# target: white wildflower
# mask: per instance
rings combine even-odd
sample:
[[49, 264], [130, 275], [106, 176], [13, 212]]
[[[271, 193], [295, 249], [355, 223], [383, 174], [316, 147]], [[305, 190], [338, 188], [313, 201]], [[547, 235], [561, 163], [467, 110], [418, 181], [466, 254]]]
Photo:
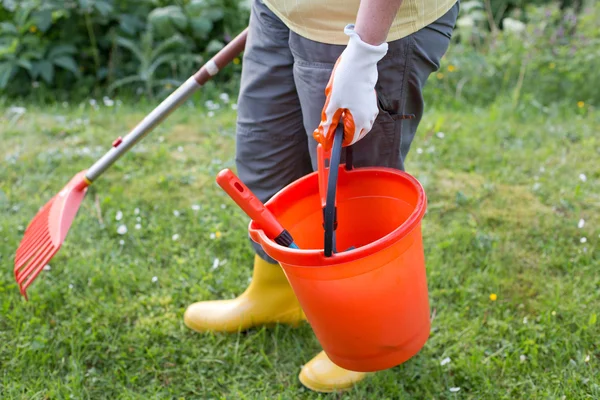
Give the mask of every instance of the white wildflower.
[[92, 107], [94, 107], [98, 104], [97, 103], [95, 99], [91, 99], [90, 98], [89, 103]]
[[580, 229], [584, 227], [585, 223], [585, 221], [583, 218], [579, 220], [578, 224], [578, 228], [580, 228]]
[[155, 277], [152, 277], [152, 282], [155, 283], [158, 281], [158, 277], [157, 276], [153, 276]]
[[417, 148], [416, 150], [417, 154], [421, 154], [423, 153], [423, 149], [421, 148]]
[[141, 217], [138, 216], [136, 219], [137, 222], [141, 222]]
[[230, 99], [228, 94], [226, 93], [221, 93], [219, 96], [220, 100], [224, 102], [224, 103], [228, 103]]
[[587, 242], [587, 238], [586, 237], [582, 237], [580, 240], [580, 244], [581, 242], [582, 244]]
[[177, 150], [179, 151], [177, 152], [183, 152], [183, 150], [184, 150], [182, 146], [178, 146]]
[[582, 182], [586, 182], [587, 180], [587, 176], [583, 173], [582, 172], [579, 176], [579, 178]]
[[200, 209], [200, 205], [194, 204], [191, 206], [192, 210], [197, 211], [201, 210]]
[[585, 359], [584, 361], [586, 362], [586, 363], [590, 361], [590, 355], [588, 354]]
[[545, 167], [543, 166], [541, 166], [539, 170], [541, 173], [545, 172]]
[[121, 235], [123, 235], [127, 233], [127, 227], [124, 225], [120, 225], [117, 229], [117, 233]]
[[232, 103], [234, 104], [231, 104], [231, 109], [233, 110], [237, 110], [238, 107], [236, 103]]
[[526, 360], [526, 356], [524, 355], [520, 355], [520, 360], [521, 362], [525, 362]]
[[523, 319], [523, 324], [527, 324], [528, 323], [528, 319], [529, 318], [525, 317]]
[[450, 357], [447, 357], [443, 359], [440, 363], [441, 366], [443, 366], [451, 362], [451, 361]]
[[211, 118], [215, 116], [213, 115], [215, 115], [213, 111], [210, 111], [206, 114], [209, 115], [207, 116]]
[[134, 210], [134, 214], [137, 215], [139, 215], [140, 211], [139, 208], [135, 208]]
[[164, 142], [164, 137], [162, 136], [161, 135], [158, 139], [160, 143]]
[[532, 188], [533, 188], [534, 191], [536, 191], [540, 189], [541, 188], [541, 184], [539, 182], [535, 182]]
[[441, 139], [443, 139], [445, 136], [444, 132], [437, 132], [436, 136]]
[[141, 228], [141, 223], [140, 225], [139, 223], [135, 225], [135, 229], [138, 230], [142, 229]]
[[125, 242], [122, 238], [119, 242], [120, 245], [123, 246]]
[[177, 210], [175, 210], [174, 209], [173, 214], [175, 217], [179, 217], [180, 216], [180, 212]]
[[218, 268], [219, 264], [219, 259], [217, 258], [216, 257], [213, 261], [212, 268], [213, 270], [217, 268]]
[[177, 241], [180, 237], [180, 235], [179, 234], [175, 234], [172, 236], [172, 240], [175, 241]]
[[69, 284], [68, 288], [69, 286], [69, 289], [73, 289], [74, 285], [73, 284]]
[[123, 213], [119, 210], [119, 212], [118, 210], [115, 217], [116, 221], [120, 221], [123, 217]]
[[460, 391], [460, 387], [453, 387], [449, 389], [451, 391], [449, 392], [455, 393], [459, 391]]
[[211, 233], [209, 237], [211, 238], [209, 239], [215, 239], [216, 237], [215, 233]]
[[104, 96], [103, 99], [104, 104], [108, 107], [112, 107], [114, 105], [114, 101], [108, 97], [106, 96]]
[[18, 106], [13, 106], [8, 108], [8, 113], [13, 114], [20, 116], [26, 113], [26, 108]]
[[503, 27], [506, 32], [515, 33], [513, 34], [518, 34], [522, 32], [526, 29], [526, 25], [522, 22], [518, 20], [510, 18], [504, 18], [502, 22]]
[[225, 209], [226, 207], [226, 205], [225, 204], [221, 204], [220, 208], [221, 206], [221, 209]]
[[44, 271], [49, 271], [51, 270], [51, 266], [49, 265], [45, 265], [43, 268]]

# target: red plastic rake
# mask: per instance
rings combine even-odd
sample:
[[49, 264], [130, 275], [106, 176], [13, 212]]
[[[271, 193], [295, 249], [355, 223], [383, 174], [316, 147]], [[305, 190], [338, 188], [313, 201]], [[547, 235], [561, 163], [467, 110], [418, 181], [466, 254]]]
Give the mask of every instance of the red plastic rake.
[[67, 185], [42, 208], [30, 223], [25, 231], [24, 236], [16, 252], [15, 259], [14, 273], [22, 295], [27, 299], [26, 291], [52, 257], [57, 253], [65, 239], [90, 184], [140, 140], [151, 131], [200, 87], [244, 50], [248, 30], [246, 29], [221, 50], [147, 116], [124, 138], [119, 137], [114, 141], [111, 149], [87, 170], [82, 171], [75, 175]]

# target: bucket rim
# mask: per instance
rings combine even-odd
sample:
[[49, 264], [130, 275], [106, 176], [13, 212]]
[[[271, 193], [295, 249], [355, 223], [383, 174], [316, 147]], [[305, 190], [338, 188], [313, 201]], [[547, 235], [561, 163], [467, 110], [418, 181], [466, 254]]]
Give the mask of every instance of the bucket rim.
[[[271, 257], [280, 263], [294, 266], [310, 268], [334, 265], [355, 261], [381, 251], [391, 246], [410, 234], [421, 222], [426, 210], [427, 199], [425, 191], [421, 183], [412, 175], [404, 171], [386, 167], [364, 167], [347, 170], [343, 166], [339, 166], [339, 174], [351, 174], [379, 173], [395, 175], [409, 182], [417, 192], [417, 200], [414, 209], [404, 222], [384, 236], [364, 246], [351, 250], [335, 253], [329, 257], [325, 256], [324, 249], [295, 249], [279, 245], [268, 237], [263, 230], [259, 228], [257, 222], [250, 221], [248, 227], [250, 238], [255, 242], [262, 246], [264, 251]], [[264, 205], [271, 210], [272, 204], [277, 202], [284, 195], [286, 191], [303, 184], [307, 180], [316, 178], [319, 172], [315, 171], [296, 180], [283, 188], [274, 195]]]

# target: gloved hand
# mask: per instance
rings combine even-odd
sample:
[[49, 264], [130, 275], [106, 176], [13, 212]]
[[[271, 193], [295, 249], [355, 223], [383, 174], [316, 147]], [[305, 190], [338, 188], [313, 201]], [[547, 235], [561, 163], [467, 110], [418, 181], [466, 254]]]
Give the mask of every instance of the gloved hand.
[[337, 60], [325, 91], [326, 99], [319, 127], [314, 131], [313, 136], [317, 142], [321, 143], [325, 150], [329, 150], [332, 145], [335, 130], [341, 117], [344, 125], [344, 137], [343, 146], [348, 146], [355, 143], [362, 138], [371, 130], [379, 111], [375, 87], [378, 77], [377, 63], [384, 57], [388, 49], [388, 44], [385, 42], [377, 46], [372, 45], [362, 41], [358, 34], [354, 30], [354, 25], [349, 25], [343, 30], [350, 38], [346, 48]]

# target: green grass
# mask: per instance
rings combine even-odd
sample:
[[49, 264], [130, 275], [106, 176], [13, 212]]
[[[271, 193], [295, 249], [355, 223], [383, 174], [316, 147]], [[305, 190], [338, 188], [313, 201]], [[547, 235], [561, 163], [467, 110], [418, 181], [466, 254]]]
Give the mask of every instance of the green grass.
[[[571, 105], [538, 111], [513, 111], [506, 101], [487, 109], [467, 108], [458, 113], [429, 109], [407, 161], [407, 170], [423, 182], [430, 202], [423, 226], [433, 324], [430, 340], [418, 355], [401, 366], [375, 374], [344, 394], [318, 395], [303, 388], [296, 378], [301, 365], [321, 350], [309, 326], [259, 328], [238, 334], [196, 334], [185, 327], [182, 318], [186, 305], [199, 300], [233, 298], [248, 285], [252, 255], [247, 238], [247, 219], [213, 182], [219, 169], [234, 166], [234, 113], [228, 108], [209, 118], [204, 110], [183, 106], [90, 188], [63, 248], [29, 290], [30, 302], [21, 299], [12, 274], [12, 258], [27, 224], [39, 208], [77, 172], [90, 166], [117, 135], [123, 135], [151, 109], [147, 106], [93, 107], [79, 106], [31, 107], [18, 119], [5, 110], [0, 121], [0, 213], [0, 397], [4, 399], [147, 399], [151, 398], [246, 399], [280, 398], [285, 399], [456, 399], [460, 398], [511, 399], [600, 399], [600, 321], [600, 162], [599, 116]], [[124, 236], [116, 232], [122, 223], [129, 229]], [[452, 362], [442, 366], [439, 362], [448, 356]], [[222, 263], [213, 270], [215, 257]]]

